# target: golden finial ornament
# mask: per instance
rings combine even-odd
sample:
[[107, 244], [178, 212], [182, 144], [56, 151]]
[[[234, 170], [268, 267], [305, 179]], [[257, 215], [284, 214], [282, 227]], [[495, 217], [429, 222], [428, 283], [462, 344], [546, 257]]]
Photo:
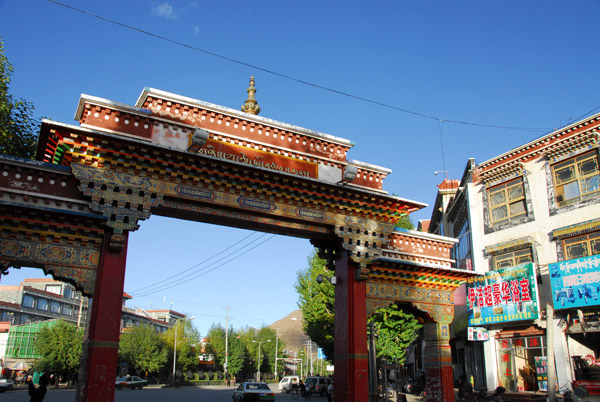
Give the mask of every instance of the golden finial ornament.
[[257, 115], [259, 114], [261, 109], [256, 100], [255, 95], [256, 91], [254, 78], [255, 77], [251, 76], [250, 85], [247, 89], [248, 97], [244, 105], [241, 106], [241, 111], [252, 114]]

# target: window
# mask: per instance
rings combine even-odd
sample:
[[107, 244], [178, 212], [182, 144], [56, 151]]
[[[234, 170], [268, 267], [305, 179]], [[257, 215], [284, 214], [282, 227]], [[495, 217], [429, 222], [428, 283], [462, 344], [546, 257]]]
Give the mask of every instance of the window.
[[489, 189], [488, 192], [491, 215], [491, 222], [493, 226], [506, 223], [512, 222], [522, 217], [526, 216], [526, 211], [524, 191], [522, 179], [517, 179]]
[[22, 304], [24, 307], [33, 308], [34, 306], [34, 299], [33, 297], [28, 295], [24, 295]]
[[73, 289], [69, 287], [65, 287], [64, 292], [64, 297], [68, 299], [72, 299], [73, 297]]
[[72, 307], [68, 305], [65, 304], [63, 307], [62, 312], [63, 315], [70, 316], [72, 315]]
[[60, 285], [47, 285], [46, 287], [46, 291], [54, 294], [61, 295], [62, 286]]
[[530, 262], [533, 262], [531, 248], [525, 249], [507, 253], [495, 255], [493, 258], [493, 265], [492, 269], [498, 269], [510, 267]]
[[455, 244], [452, 250], [452, 258], [456, 260], [456, 264], [457, 268], [463, 269], [472, 270], [472, 253], [471, 234], [468, 221], [465, 221], [457, 237], [459, 242]]
[[43, 298], [39, 298], [38, 300], [37, 307], [38, 310], [42, 310], [47, 311], [48, 309], [48, 300]]
[[565, 252], [566, 260], [573, 259], [600, 254], [600, 232], [594, 232], [589, 234], [570, 238], [563, 240], [563, 245]]
[[600, 186], [600, 174], [598, 162], [598, 155], [594, 152], [590, 152], [564, 161], [553, 166], [553, 176], [557, 203], [560, 207], [588, 199], [599, 194]]
[[51, 312], [56, 313], [60, 313], [60, 303], [53, 301], [52, 301], [50, 306]]
[[15, 313], [10, 311], [2, 311], [1, 320], [2, 321], [9, 322], [14, 325], [14, 321]]

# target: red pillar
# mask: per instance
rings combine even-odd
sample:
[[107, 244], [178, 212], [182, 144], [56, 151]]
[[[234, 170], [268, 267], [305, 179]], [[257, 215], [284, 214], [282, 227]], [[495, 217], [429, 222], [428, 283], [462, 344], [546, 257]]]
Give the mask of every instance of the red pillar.
[[336, 262], [335, 273], [337, 280], [335, 288], [335, 344], [334, 349], [335, 363], [335, 390], [334, 394], [335, 402], [367, 402], [369, 397], [368, 392], [368, 358], [366, 325], [367, 321], [366, 308], [366, 281], [355, 281], [357, 264], [350, 260], [346, 251], [340, 250]]
[[88, 312], [88, 322], [83, 347], [83, 354], [77, 395], [76, 400], [83, 402], [114, 402], [115, 380], [117, 374], [119, 338], [120, 334], [123, 293], [128, 237], [128, 231], [121, 237], [117, 237], [120, 243], [118, 247], [111, 246], [111, 240], [115, 240], [107, 230], [104, 237], [91, 308]]
[[451, 348], [449, 342], [449, 324], [429, 323], [424, 325], [425, 351], [424, 349], [425, 360], [427, 402], [454, 402], [454, 384], [452, 363], [451, 356]]

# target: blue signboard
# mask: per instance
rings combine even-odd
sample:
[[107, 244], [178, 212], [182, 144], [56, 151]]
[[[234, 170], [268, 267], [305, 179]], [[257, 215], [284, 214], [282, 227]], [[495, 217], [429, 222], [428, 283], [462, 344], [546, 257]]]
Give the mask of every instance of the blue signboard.
[[549, 264], [549, 269], [553, 299], [554, 309], [562, 309], [600, 305], [600, 256], [594, 256], [575, 259]]
[[318, 348], [318, 359], [326, 359], [326, 356], [325, 356], [322, 348]]
[[537, 290], [536, 277], [532, 262], [513, 267], [500, 269], [486, 272], [484, 276], [469, 278], [467, 285], [467, 300], [469, 308], [469, 315], [468, 326], [476, 326], [521, 320], [532, 320], [538, 318]]

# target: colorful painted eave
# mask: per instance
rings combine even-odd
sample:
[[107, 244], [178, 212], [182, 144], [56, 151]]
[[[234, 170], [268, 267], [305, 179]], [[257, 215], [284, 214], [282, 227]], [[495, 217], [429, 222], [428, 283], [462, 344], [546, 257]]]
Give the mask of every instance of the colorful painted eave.
[[[354, 145], [351, 141], [330, 135], [275, 121], [200, 101], [152, 89], [146, 89], [136, 106], [132, 106], [89, 95], [82, 94], [80, 99], [75, 117], [83, 128], [97, 129], [127, 136], [139, 137], [150, 142], [157, 142], [154, 138], [155, 127], [163, 126], [172, 132], [171, 140], [178, 143], [179, 150], [190, 148], [190, 144], [185, 139], [190, 139], [198, 128], [209, 132], [210, 140], [222, 144], [226, 147], [246, 147], [251, 153], [255, 150], [266, 150], [274, 155], [281, 155], [326, 166], [333, 166], [341, 171], [351, 166], [358, 170], [351, 185], [384, 193], [383, 181], [392, 171], [391, 169], [355, 160], [346, 160], [348, 150]], [[284, 135], [288, 141], [283, 141]]]
[[141, 108], [148, 96], [153, 96], [179, 103], [202, 107], [215, 112], [238, 117], [291, 131], [325, 140], [348, 147], [353, 147], [355, 144], [350, 140], [308, 129], [274, 120], [218, 105], [196, 99], [175, 94], [169, 92], [148, 87], [143, 89], [136, 103], [136, 107]]
[[[85, 146], [93, 148], [94, 138], [101, 140], [107, 140], [111, 142], [138, 146], [156, 150], [157, 154], [174, 155], [190, 158], [216, 159], [221, 164], [239, 166], [240, 169], [247, 169], [246, 165], [232, 161], [224, 161], [205, 155], [200, 155], [179, 150], [156, 144], [134, 136], [125, 136], [118, 134], [85, 127], [75, 126], [44, 119], [42, 123], [37, 158], [43, 160], [53, 160], [52, 149], [48, 148], [49, 140], [55, 132], [62, 132], [69, 141], [71, 136], [80, 137], [86, 140]], [[306, 188], [317, 186], [323, 188], [329, 188], [332, 194], [342, 192], [335, 198], [346, 199], [350, 202], [356, 202], [368, 205], [383, 201], [385, 205], [404, 214], [408, 214], [423, 208], [428, 204], [388, 195], [387, 193], [359, 186], [352, 186], [342, 183], [337, 184], [324, 182], [310, 178], [302, 178], [283, 172], [275, 172], [259, 168], [254, 169], [264, 170], [264, 175], [270, 175], [293, 178], [294, 181], [303, 181], [307, 183]]]
[[488, 182], [522, 171], [524, 163], [534, 158], [543, 156], [551, 159], [558, 155], [585, 148], [597, 146], [600, 140], [600, 113], [598, 113], [536, 139], [477, 165], [478, 175], [483, 181]]

